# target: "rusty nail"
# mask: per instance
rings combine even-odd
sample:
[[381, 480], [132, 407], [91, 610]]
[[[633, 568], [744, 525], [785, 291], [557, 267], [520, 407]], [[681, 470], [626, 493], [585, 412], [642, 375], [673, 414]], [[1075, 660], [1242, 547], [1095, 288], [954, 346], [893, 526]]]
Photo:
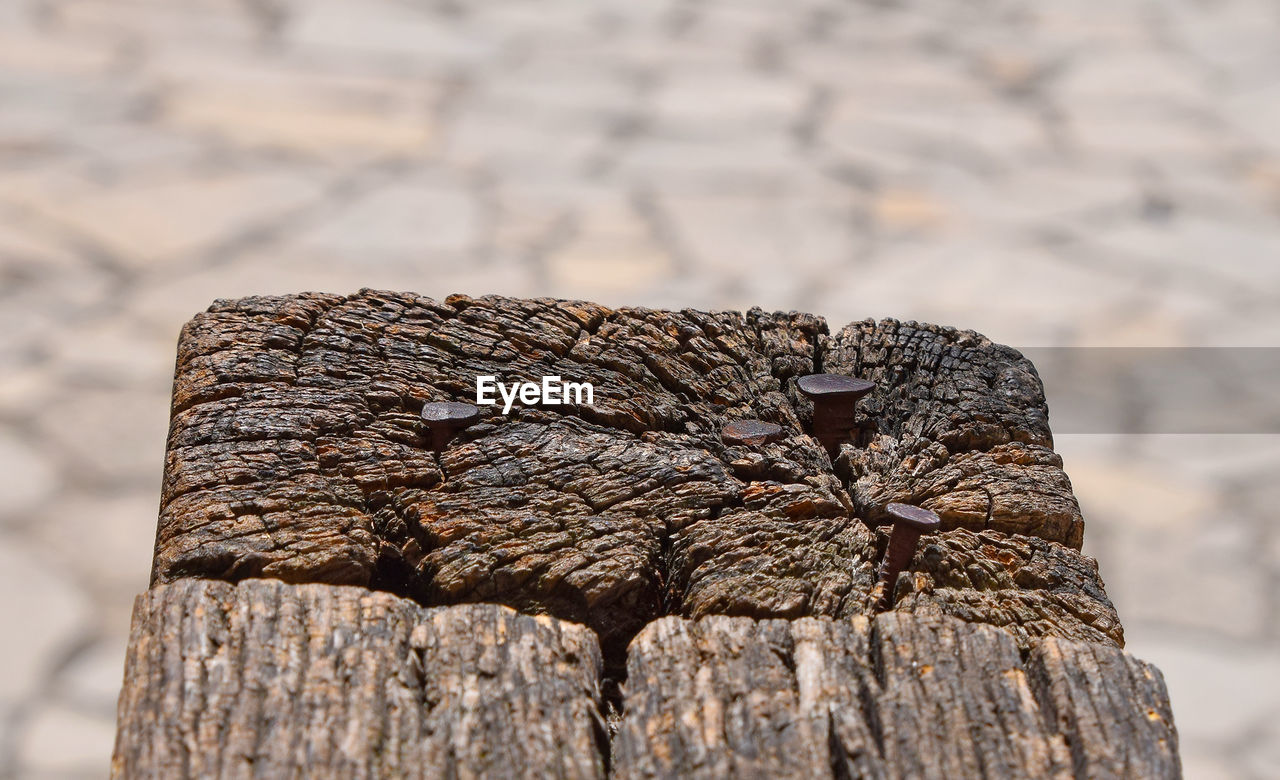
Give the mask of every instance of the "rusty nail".
[[446, 401], [448, 402], [432, 402], [424, 404], [421, 415], [431, 433], [431, 448], [437, 453], [442, 452], [457, 432], [471, 426], [479, 417], [479, 407], [468, 403]]
[[779, 425], [754, 419], [736, 420], [721, 429], [721, 438], [726, 444], [756, 446], [777, 440], [782, 437], [783, 429]]
[[848, 440], [854, 427], [856, 402], [876, 387], [874, 382], [859, 378], [833, 374], [815, 374], [800, 377], [797, 382], [798, 389], [813, 401], [814, 407], [812, 427], [812, 434], [824, 447], [833, 459], [838, 456], [840, 443]]
[[892, 518], [893, 526], [887, 551], [881, 566], [878, 584], [883, 590], [876, 606], [876, 612], [884, 611], [892, 605], [895, 586], [900, 573], [906, 569], [914, 556], [917, 543], [921, 535], [935, 531], [940, 525], [940, 519], [936, 513], [920, 507], [898, 503], [889, 503], [885, 509]]

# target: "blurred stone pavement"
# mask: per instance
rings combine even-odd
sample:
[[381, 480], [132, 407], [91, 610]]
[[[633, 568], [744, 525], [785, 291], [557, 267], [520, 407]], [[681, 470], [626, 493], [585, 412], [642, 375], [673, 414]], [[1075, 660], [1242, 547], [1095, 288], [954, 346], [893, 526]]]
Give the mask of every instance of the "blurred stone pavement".
[[[369, 287], [447, 294], [549, 295], [665, 307], [802, 309], [825, 315], [834, 327], [872, 315], [970, 327], [1011, 346], [1280, 346], [1280, 5], [1266, 0], [879, 2], [461, 2], [457, 0], [4, 0], [0, 4], [0, 627], [0, 778], [100, 778], [107, 771], [131, 600], [146, 587], [159, 491], [175, 340], [181, 323], [219, 297]], [[1128, 630], [1129, 649], [1167, 673], [1189, 778], [1280, 777], [1280, 435], [1111, 435], [1104, 432], [1057, 437], [1087, 519], [1086, 537]]]

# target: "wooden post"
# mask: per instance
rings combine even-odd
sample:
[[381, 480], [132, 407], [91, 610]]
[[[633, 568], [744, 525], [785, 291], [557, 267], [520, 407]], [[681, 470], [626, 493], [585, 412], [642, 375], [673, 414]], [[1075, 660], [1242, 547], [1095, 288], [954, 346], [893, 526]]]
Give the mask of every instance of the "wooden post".
[[[906, 777], [1177, 777], [1180, 772], [1172, 716], [1159, 672], [1123, 653], [1123, 630], [1093, 561], [1079, 552], [1085, 524], [1053, 446], [1040, 379], [1022, 355], [971, 332], [890, 320], [855, 323], [834, 334], [812, 315], [614, 310], [581, 302], [454, 297], [443, 301], [364, 290], [353, 296], [306, 295], [219, 302], [186, 326], [180, 342], [152, 589], [137, 602], [113, 771], [119, 777], [635, 776]], [[474, 401], [477, 375], [534, 383], [549, 375], [594, 386], [593, 403], [481, 406], [481, 419], [436, 454], [418, 414], [426, 401]], [[808, 432], [811, 409], [794, 380], [819, 371], [869, 378], [877, 387], [860, 402], [857, 440], [840, 445], [834, 459]], [[880, 616], [872, 614], [874, 573], [886, 536], [877, 526], [892, 501], [928, 507], [942, 517], [942, 532], [924, 539]], [[783, 432], [752, 444], [720, 438], [722, 427], [745, 418], [777, 424]]]

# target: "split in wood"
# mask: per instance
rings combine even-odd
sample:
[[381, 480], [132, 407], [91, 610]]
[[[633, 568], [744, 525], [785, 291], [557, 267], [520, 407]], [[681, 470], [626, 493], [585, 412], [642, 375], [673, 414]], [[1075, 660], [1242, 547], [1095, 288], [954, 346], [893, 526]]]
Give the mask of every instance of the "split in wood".
[[889, 503], [886, 508], [892, 518], [893, 526], [887, 551], [881, 566], [877, 588], [881, 593], [875, 604], [875, 612], [881, 612], [892, 606], [895, 587], [899, 574], [906, 569], [914, 556], [918, 540], [921, 535], [936, 531], [940, 525], [940, 519], [937, 514], [924, 508], [898, 503]]
[[874, 382], [854, 377], [834, 374], [814, 374], [801, 377], [797, 380], [798, 389], [813, 401], [814, 407], [812, 425], [812, 434], [824, 447], [832, 459], [838, 456], [840, 444], [849, 440], [855, 427], [856, 402], [875, 388]]
[[423, 405], [421, 415], [431, 434], [431, 449], [437, 453], [441, 453], [457, 433], [473, 424], [478, 419], [479, 411], [477, 406], [462, 402], [430, 402]]

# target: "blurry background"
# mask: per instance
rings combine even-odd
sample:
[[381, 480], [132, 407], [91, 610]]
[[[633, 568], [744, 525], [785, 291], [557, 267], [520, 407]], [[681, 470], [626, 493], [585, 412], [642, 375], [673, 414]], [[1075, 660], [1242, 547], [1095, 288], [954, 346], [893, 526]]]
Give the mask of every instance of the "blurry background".
[[[372, 0], [0, 0], [0, 710], [0, 777], [100, 777], [106, 773], [132, 597], [146, 587], [160, 482], [175, 339], [182, 323], [217, 297], [374, 287], [421, 292], [561, 296], [662, 307], [806, 309], [827, 316], [834, 329], [855, 318], [890, 316], [970, 327], [1015, 347], [1280, 346], [1280, 6], [1266, 0], [1007, 2], [493, 2]], [[1127, 628], [1130, 650], [1165, 670], [1190, 778], [1280, 776], [1280, 468], [1280, 435], [1153, 433], [1060, 432], [1057, 442], [1086, 514], [1086, 536]], [[1157, 385], [1116, 401], [1139, 410], [1161, 393]]]

